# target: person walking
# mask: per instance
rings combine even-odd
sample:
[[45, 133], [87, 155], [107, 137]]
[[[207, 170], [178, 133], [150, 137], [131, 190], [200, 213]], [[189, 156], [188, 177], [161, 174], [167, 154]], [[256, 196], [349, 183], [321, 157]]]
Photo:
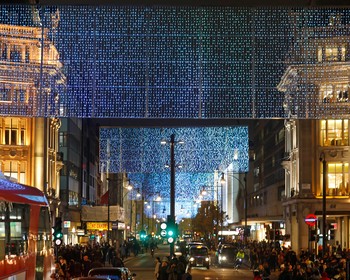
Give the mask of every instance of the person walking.
[[159, 257], [156, 257], [155, 260], [155, 268], [154, 272], [156, 280], [159, 280], [160, 270], [161, 265], [161, 261]]
[[91, 268], [91, 260], [90, 260], [88, 255], [84, 255], [83, 258], [82, 264], [83, 270], [82, 272], [83, 276], [87, 277], [88, 275], [88, 273]]
[[168, 262], [168, 258], [166, 257], [165, 256], [162, 260], [159, 272], [159, 276], [158, 280], [168, 280], [168, 267], [169, 263]]

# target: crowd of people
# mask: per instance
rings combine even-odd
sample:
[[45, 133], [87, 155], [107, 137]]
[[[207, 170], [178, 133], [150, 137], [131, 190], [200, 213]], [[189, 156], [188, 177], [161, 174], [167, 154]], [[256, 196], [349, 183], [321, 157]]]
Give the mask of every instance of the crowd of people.
[[75, 277], [87, 276], [90, 269], [97, 267], [102, 267], [107, 264], [114, 267], [123, 267], [124, 265], [123, 261], [133, 253], [135, 255], [139, 254], [140, 246], [136, 240], [131, 242], [124, 241], [116, 251], [116, 246], [112, 246], [107, 243], [99, 244], [99, 243], [83, 245], [78, 244], [74, 245], [70, 245], [60, 246], [57, 253], [58, 259], [55, 264], [55, 270], [51, 277], [52, 279], [69, 280]]
[[244, 254], [244, 264], [250, 268], [253, 272], [255, 280], [269, 279], [272, 272], [278, 272], [278, 280], [315, 280], [319, 279], [324, 280], [333, 279], [346, 280], [346, 264], [350, 259], [350, 250], [342, 249], [340, 246], [327, 248], [327, 252], [323, 257], [321, 249], [318, 254], [306, 250], [302, 250], [297, 254], [292, 248], [281, 246], [279, 242], [261, 242], [251, 241], [245, 246], [239, 242], [232, 243], [233, 246], [236, 246], [238, 254], [243, 248]]
[[178, 257], [174, 254], [171, 258], [165, 257], [163, 257], [161, 261], [160, 257], [156, 257], [156, 261], [155, 270], [154, 272], [156, 280], [192, 280], [191, 270], [189, 266], [185, 256], [182, 255]]
[[[291, 247], [283, 247], [277, 242], [260, 242], [252, 241], [245, 245], [239, 242], [234, 242], [231, 244], [237, 248], [237, 252], [243, 260], [243, 265], [247, 266], [253, 273], [254, 280], [268, 280], [272, 272], [277, 272], [279, 280], [326, 280], [331, 279], [346, 280], [346, 266], [350, 259], [350, 250], [343, 249], [339, 247], [331, 247], [327, 248], [327, 252], [323, 257], [322, 250], [317, 254], [306, 250], [300, 250], [298, 254]], [[91, 268], [105, 266], [106, 264], [117, 267], [125, 264], [122, 262], [132, 254], [137, 256], [140, 251], [147, 250], [147, 248], [156, 248], [157, 244], [151, 241], [146, 244], [139, 244], [135, 239], [131, 242], [124, 241], [116, 251], [116, 246], [112, 246], [107, 243], [90, 245], [71, 245], [61, 246], [58, 251], [58, 260], [55, 265], [55, 272], [53, 273], [52, 278], [64, 280], [68, 280], [75, 277], [86, 276]], [[176, 257], [174, 254], [172, 257], [155, 258], [156, 263], [155, 268], [155, 278], [158, 280], [192, 280], [191, 271], [185, 256]]]

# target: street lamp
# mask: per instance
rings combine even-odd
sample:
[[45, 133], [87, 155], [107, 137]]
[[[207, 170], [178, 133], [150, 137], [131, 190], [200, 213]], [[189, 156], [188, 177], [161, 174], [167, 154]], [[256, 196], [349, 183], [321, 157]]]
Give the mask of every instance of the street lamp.
[[[244, 194], [244, 236], [243, 234], [244, 239], [244, 243], [248, 242], [247, 241], [248, 230], [247, 221], [247, 198], [248, 200], [247, 191], [247, 173], [245, 173], [244, 182], [244, 183], [236, 176], [232, 173], [226, 173], [226, 175], [232, 178], [236, 179], [239, 184], [240, 188], [243, 190]], [[221, 183], [222, 185], [225, 184], [226, 180], [225, 179], [225, 175], [222, 171], [221, 176]], [[222, 194], [222, 189], [221, 191], [221, 196]]]
[[[179, 141], [175, 141], [175, 136], [173, 133], [170, 138], [170, 142], [169, 142], [165, 140], [161, 140], [161, 144], [163, 145], [168, 144], [170, 145], [170, 193], [170, 214], [168, 223], [173, 224], [174, 227], [175, 225], [175, 148], [175, 144], [181, 144], [185, 143], [181, 140]], [[174, 242], [170, 244], [170, 256], [172, 257], [175, 252], [174, 249]]]

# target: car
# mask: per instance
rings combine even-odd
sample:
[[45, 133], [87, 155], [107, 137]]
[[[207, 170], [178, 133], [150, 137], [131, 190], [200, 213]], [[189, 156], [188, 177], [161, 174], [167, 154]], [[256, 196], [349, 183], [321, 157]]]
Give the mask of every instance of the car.
[[125, 267], [97, 267], [99, 268], [94, 268], [89, 271], [88, 274], [89, 277], [94, 277], [98, 278], [106, 276], [110, 277], [107, 279], [120, 280], [134, 280], [136, 275], [135, 273], [131, 273], [129, 269]]
[[189, 249], [193, 246], [204, 246], [204, 244], [202, 242], [198, 241], [190, 241], [192, 242], [188, 242], [186, 246], [186, 254], [190, 253], [189, 252]]
[[217, 259], [219, 267], [220, 266], [230, 266], [234, 267], [237, 250], [235, 247], [228, 245], [222, 245], [220, 249], [218, 251], [218, 259]]
[[195, 246], [191, 246], [189, 249], [188, 257], [189, 265], [192, 267], [206, 267], [208, 270], [210, 267], [210, 259], [209, 250], [207, 246], [201, 245], [197, 245]]

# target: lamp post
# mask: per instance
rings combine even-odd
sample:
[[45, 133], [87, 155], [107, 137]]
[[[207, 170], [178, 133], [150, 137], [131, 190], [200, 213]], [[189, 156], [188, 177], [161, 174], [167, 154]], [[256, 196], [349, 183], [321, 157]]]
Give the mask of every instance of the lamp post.
[[[133, 186], [131, 185], [129, 180], [128, 179], [128, 184], [126, 188], [127, 188], [128, 191], [123, 195], [123, 204], [124, 206], [124, 202], [127, 195], [133, 190]], [[130, 198], [130, 217], [129, 221], [130, 227], [130, 232], [131, 234], [132, 220], [132, 201]]]
[[[236, 176], [235, 175], [231, 173], [227, 173], [227, 176], [229, 176], [232, 178], [236, 179], [239, 184], [240, 188], [243, 190], [244, 194], [244, 235], [243, 233], [244, 243], [248, 242], [247, 241], [248, 230], [247, 221], [247, 201], [248, 197], [247, 192], [247, 173], [246, 171], [244, 178], [244, 183]], [[221, 178], [221, 184], [223, 184], [226, 182], [224, 177], [224, 173], [222, 171]]]
[[327, 163], [325, 157], [325, 153], [323, 152], [321, 152], [320, 157], [320, 162], [322, 162], [323, 172], [322, 176], [323, 180], [322, 193], [322, 256], [324, 257], [326, 253], [326, 206], [326, 200], [327, 180]]
[[[137, 232], [137, 220], [138, 206], [138, 202], [136, 199], [135, 204], [135, 211], [136, 209], [135, 214], [135, 235]], [[136, 197], [138, 198], [142, 197], [141, 192], [140, 194], [139, 190], [137, 190]], [[143, 230], [143, 221], [141, 221], [142, 225], [141, 223], [141, 230]], [[142, 213], [144, 212], [142, 210], [141, 216], [142, 214], [142, 219], [143, 217]]]
[[[169, 141], [170, 147], [170, 214], [168, 223], [173, 224], [174, 227], [175, 225], [175, 144], [178, 143], [183, 144], [183, 141], [175, 141], [175, 136], [173, 133], [170, 138], [170, 143]], [[170, 244], [170, 256], [172, 257], [175, 251], [174, 250], [174, 242]], [[163, 140], [161, 142], [162, 146], [163, 145], [167, 144], [167, 141]]]

